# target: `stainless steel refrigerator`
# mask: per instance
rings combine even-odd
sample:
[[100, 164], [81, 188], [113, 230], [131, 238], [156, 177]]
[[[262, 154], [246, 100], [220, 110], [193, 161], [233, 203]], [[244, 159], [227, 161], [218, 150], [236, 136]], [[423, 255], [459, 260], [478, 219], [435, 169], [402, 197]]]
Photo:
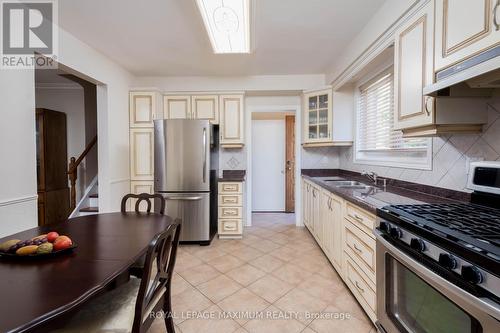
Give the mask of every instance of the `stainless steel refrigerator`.
[[208, 245], [216, 232], [217, 224], [217, 187], [218, 165], [218, 139], [217, 128], [210, 124], [208, 120], [195, 120], [174, 119], [170, 120], [154, 120], [155, 136], [154, 155], [155, 177], [154, 187], [156, 193], [161, 193], [166, 200], [165, 213], [174, 218], [180, 218], [182, 224], [180, 242], [195, 242], [204, 245]]

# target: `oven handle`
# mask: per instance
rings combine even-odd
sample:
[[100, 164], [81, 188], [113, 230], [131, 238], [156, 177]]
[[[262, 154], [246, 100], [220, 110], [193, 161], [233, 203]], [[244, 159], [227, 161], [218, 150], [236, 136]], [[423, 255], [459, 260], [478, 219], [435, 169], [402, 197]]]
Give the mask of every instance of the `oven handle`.
[[382, 234], [379, 230], [375, 229], [374, 233], [378, 242], [379, 242], [397, 259], [423, 276], [429, 283], [437, 285], [436, 289], [444, 288], [465, 303], [477, 309], [484, 311], [495, 319], [500, 321], [500, 309], [498, 305], [487, 299], [477, 297], [449, 282], [405, 254], [385, 239], [383, 238]]

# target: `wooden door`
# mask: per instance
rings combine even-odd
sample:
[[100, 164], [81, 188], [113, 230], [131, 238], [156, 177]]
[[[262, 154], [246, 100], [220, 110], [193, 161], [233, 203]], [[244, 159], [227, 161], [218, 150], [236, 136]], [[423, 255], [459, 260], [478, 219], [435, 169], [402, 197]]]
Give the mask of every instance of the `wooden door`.
[[164, 97], [164, 119], [191, 119], [191, 100], [190, 96], [172, 96], [168, 95]]
[[435, 58], [436, 70], [440, 70], [454, 65], [467, 58], [480, 53], [494, 46], [500, 45], [500, 1], [496, 0], [436, 0], [436, 47]]
[[433, 83], [433, 9], [430, 2], [425, 8], [421, 15], [404, 26], [396, 33], [394, 76], [394, 83], [395, 87], [394, 96], [394, 104], [395, 108], [394, 117], [394, 129], [405, 129], [429, 125], [434, 123], [434, 102], [432, 97], [427, 97], [423, 95], [423, 88], [427, 85]]
[[220, 132], [221, 137], [220, 144], [224, 147], [241, 147], [244, 142], [243, 136], [244, 126], [243, 97], [243, 95], [222, 95], [220, 98]]
[[130, 127], [134, 128], [141, 127], [153, 127], [153, 119], [155, 119], [155, 111], [156, 105], [155, 94], [150, 92], [131, 92], [129, 98], [130, 98], [129, 103]]
[[295, 143], [295, 116], [285, 116], [285, 142], [286, 140], [285, 154], [285, 211], [290, 213], [295, 211]]
[[200, 95], [196, 96], [191, 96], [192, 119], [208, 119], [213, 124], [219, 124], [219, 103], [217, 95]]

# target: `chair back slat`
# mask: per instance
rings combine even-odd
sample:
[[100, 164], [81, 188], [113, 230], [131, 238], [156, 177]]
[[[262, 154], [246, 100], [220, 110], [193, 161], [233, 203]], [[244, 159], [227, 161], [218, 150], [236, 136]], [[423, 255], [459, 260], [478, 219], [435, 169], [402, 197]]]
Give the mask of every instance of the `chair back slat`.
[[165, 302], [170, 302], [170, 292], [172, 276], [175, 263], [181, 228], [180, 221], [176, 220], [174, 224], [170, 225], [166, 230], [156, 235], [149, 245], [146, 256], [143, 274], [141, 280], [136, 303], [133, 327], [133, 332], [146, 332], [154, 321], [155, 317], [151, 315], [151, 312], [157, 312], [164, 309]]
[[142, 193], [140, 194], [128, 194], [124, 196], [121, 202], [121, 212], [126, 212], [126, 204], [128, 199], [137, 199], [135, 206], [135, 212], [139, 213], [140, 211], [139, 207], [141, 202], [145, 201], [147, 204], [147, 213], [151, 212], [152, 205], [151, 200], [161, 205], [159, 211], [162, 216], [165, 212], [165, 205], [166, 205], [164, 197], [160, 194], [154, 194]]

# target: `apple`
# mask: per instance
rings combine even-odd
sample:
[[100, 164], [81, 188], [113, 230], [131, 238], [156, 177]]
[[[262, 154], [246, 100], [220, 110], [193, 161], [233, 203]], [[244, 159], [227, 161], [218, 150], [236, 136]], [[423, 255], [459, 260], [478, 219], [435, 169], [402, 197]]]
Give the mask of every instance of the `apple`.
[[59, 236], [59, 234], [58, 233], [53, 231], [54, 232], [49, 232], [46, 237], [47, 237], [47, 241], [51, 243], [53, 243]]
[[63, 250], [70, 247], [72, 244], [72, 243], [71, 239], [67, 238], [68, 239], [62, 239], [54, 243], [53, 247], [54, 251], [58, 251]]
[[65, 240], [69, 240], [71, 243], [71, 239], [68, 236], [62, 235], [60, 236], [59, 236], [54, 240], [54, 244], [55, 244], [61, 241]]

